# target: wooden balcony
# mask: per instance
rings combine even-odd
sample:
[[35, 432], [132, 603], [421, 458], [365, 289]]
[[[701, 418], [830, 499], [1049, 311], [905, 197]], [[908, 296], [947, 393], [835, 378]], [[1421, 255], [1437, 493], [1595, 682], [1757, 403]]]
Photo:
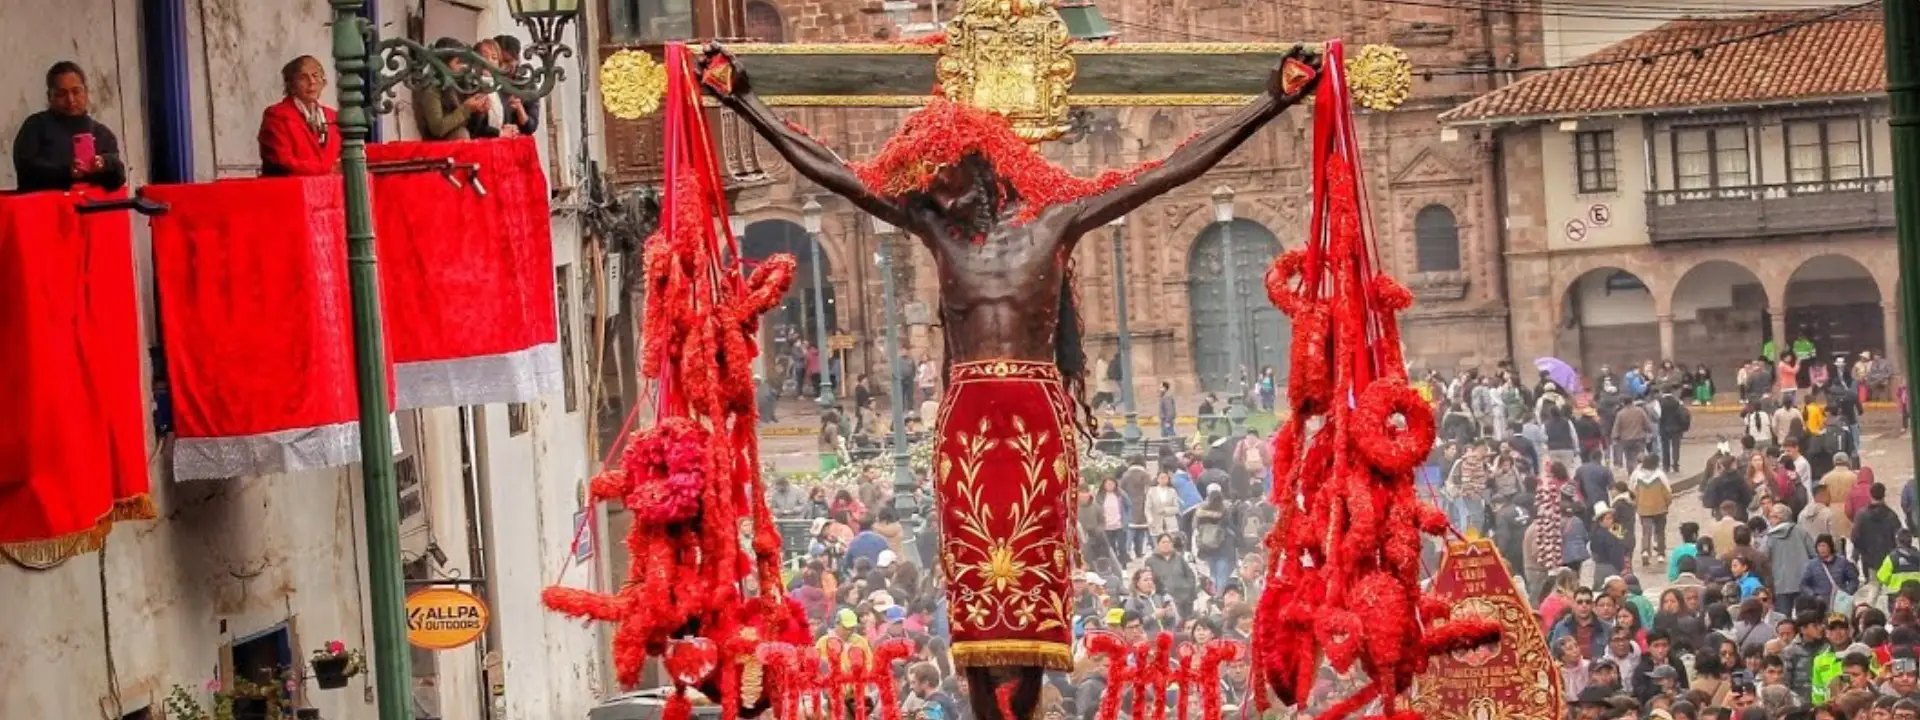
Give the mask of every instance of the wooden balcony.
[[[608, 114], [605, 118], [606, 155], [614, 185], [658, 184], [664, 176], [662, 113], [637, 120], [623, 120]], [[728, 189], [752, 186], [769, 182], [752, 129], [730, 110], [723, 108], [706, 108], [706, 114], [710, 136], [715, 140], [718, 164]]]
[[1894, 226], [1893, 180], [1890, 176], [1809, 183], [1794, 183], [1691, 190], [1661, 190], [1648, 193], [1648, 231], [1652, 244], [1708, 240], [1761, 238], [1825, 233], [1891, 230]]

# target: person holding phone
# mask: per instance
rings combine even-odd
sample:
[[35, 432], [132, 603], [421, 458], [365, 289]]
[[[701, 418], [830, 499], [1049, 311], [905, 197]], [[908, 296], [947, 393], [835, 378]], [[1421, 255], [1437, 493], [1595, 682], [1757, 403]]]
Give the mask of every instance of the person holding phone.
[[62, 61], [53, 65], [46, 73], [48, 109], [30, 116], [21, 125], [13, 145], [14, 163], [20, 191], [68, 190], [78, 183], [115, 191], [125, 185], [125, 173], [117, 138], [111, 130], [91, 117], [87, 78], [80, 66], [72, 61]]

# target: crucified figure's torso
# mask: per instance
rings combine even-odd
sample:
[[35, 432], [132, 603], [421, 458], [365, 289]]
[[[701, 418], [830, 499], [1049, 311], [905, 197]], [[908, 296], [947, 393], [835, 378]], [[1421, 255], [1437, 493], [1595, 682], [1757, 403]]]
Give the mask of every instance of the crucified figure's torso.
[[[1053, 361], [1066, 265], [1079, 239], [1088, 232], [1122, 216], [1155, 197], [1200, 177], [1260, 128], [1311, 91], [1312, 81], [1283, 90], [1280, 70], [1274, 72], [1269, 92], [1177, 149], [1162, 164], [1105, 193], [1045, 208], [1030, 220], [1018, 221], [1020, 197], [1004, 205], [995, 201], [991, 164], [964, 162], [942, 169], [930, 189], [904, 197], [885, 197], [860, 182], [848, 165], [824, 145], [784, 123], [752, 93], [745, 71], [735, 60], [731, 91], [720, 95], [721, 102], [739, 114], [801, 174], [869, 213], [916, 236], [933, 254], [940, 279], [940, 317], [945, 329], [947, 363], [997, 359]], [[1318, 59], [1297, 50], [1293, 55], [1314, 66]], [[708, 56], [725, 52], [715, 47]]]

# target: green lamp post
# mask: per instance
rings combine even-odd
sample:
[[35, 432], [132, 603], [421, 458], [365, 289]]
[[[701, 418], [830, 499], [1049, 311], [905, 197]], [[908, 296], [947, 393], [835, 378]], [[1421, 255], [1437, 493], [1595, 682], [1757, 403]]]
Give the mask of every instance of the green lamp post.
[[1115, 302], [1117, 321], [1116, 336], [1122, 377], [1120, 391], [1125, 420], [1122, 435], [1126, 453], [1139, 452], [1142, 433], [1139, 424], [1133, 383], [1131, 334], [1129, 330], [1125, 233], [1125, 215], [1108, 222], [1114, 231], [1112, 252], [1114, 269]]
[[[1909, 388], [1920, 388], [1920, 0], [1886, 0], [1883, 4], [1888, 91], [1892, 110], [1890, 133], [1892, 146], [1898, 259], [1900, 272], [1899, 295], [1904, 351], [1904, 366]], [[1909, 433], [1912, 453], [1920, 459], [1920, 433]]]
[[[383, 328], [365, 146], [375, 115], [394, 109], [388, 96], [400, 86], [450, 88], [463, 93], [498, 91], [529, 100], [546, 96], [565, 75], [556, 62], [573, 52], [559, 41], [566, 25], [578, 14], [577, 0], [509, 0], [511, 16], [533, 34], [525, 56], [540, 63], [521, 63], [511, 70], [494, 65], [468, 49], [433, 49], [404, 38], [379, 39], [376, 22], [362, 17], [366, 0], [329, 0], [334, 13], [333, 37], [339, 104], [338, 121], [342, 143], [341, 173], [343, 177], [367, 539], [373, 670], [380, 720], [410, 720], [412, 695], [403, 571], [399, 543], [399, 514], [383, 343]], [[458, 71], [448, 62], [457, 59], [464, 64]]]
[[[872, 224], [878, 247], [874, 261], [883, 278], [885, 330], [884, 341], [890, 371], [889, 382], [895, 389], [896, 396], [891, 403], [891, 443], [893, 470], [893, 503], [899, 520], [908, 532], [902, 549], [914, 544], [920, 528], [920, 521], [917, 497], [918, 484], [910, 469], [905, 416], [909, 398], [897, 396], [900, 349], [898, 307], [893, 260], [893, 248], [890, 239], [898, 230], [879, 218], [872, 218]], [[916, 545], [905, 555], [918, 558]]]

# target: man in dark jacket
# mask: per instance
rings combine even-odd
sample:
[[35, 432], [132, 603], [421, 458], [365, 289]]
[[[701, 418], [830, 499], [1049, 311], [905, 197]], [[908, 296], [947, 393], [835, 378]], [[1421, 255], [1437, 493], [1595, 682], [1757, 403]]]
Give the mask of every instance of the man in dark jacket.
[[1672, 667], [1677, 673], [1677, 687], [1683, 690], [1689, 686], [1687, 673], [1679, 658], [1671, 653], [1671, 638], [1664, 629], [1656, 628], [1647, 632], [1646, 647], [1633, 671], [1631, 685], [1637, 698], [1644, 704], [1660, 693], [1658, 684], [1652, 677], [1654, 668], [1662, 665]]
[[[1870, 490], [1871, 503], [1855, 515], [1851, 539], [1863, 573], [1869, 575], [1876, 573], [1885, 557], [1893, 550], [1896, 533], [1903, 527], [1900, 519], [1885, 501], [1886, 490], [1883, 484], [1875, 483]], [[1893, 591], [1899, 588], [1888, 588]]]
[[1799, 635], [1781, 651], [1788, 687], [1799, 697], [1811, 697], [1811, 676], [1813, 659], [1828, 649], [1825, 635], [1826, 619], [1818, 610], [1808, 610], [1795, 615]]
[[1127, 522], [1129, 537], [1128, 544], [1134, 557], [1144, 557], [1148, 551], [1149, 534], [1146, 513], [1146, 497], [1148, 488], [1152, 483], [1152, 477], [1145, 467], [1145, 458], [1136, 456], [1130, 459], [1128, 469], [1121, 475], [1119, 486], [1130, 502]]
[[1606, 502], [1610, 499], [1610, 492], [1615, 480], [1614, 474], [1602, 460], [1599, 452], [1585, 453], [1584, 463], [1575, 470], [1574, 475], [1577, 486], [1580, 490], [1583, 504], [1590, 506], [1595, 503]]
[[1647, 451], [1649, 443], [1657, 429], [1650, 415], [1641, 402], [1635, 401], [1623, 406], [1616, 414], [1610, 429], [1611, 438], [1621, 457], [1625, 462], [1631, 464]]
[[1680, 469], [1679, 464], [1681, 439], [1690, 428], [1690, 412], [1684, 403], [1673, 393], [1673, 387], [1662, 388], [1659, 400], [1659, 418], [1657, 422], [1660, 438], [1660, 450], [1662, 466], [1668, 473], [1678, 473]]
[[1576, 592], [1572, 609], [1563, 615], [1551, 627], [1549, 635], [1549, 646], [1557, 647], [1564, 638], [1571, 637], [1577, 641], [1587, 660], [1602, 658], [1611, 635], [1611, 622], [1597, 616], [1592, 607], [1594, 592], [1588, 588], [1579, 588]]

